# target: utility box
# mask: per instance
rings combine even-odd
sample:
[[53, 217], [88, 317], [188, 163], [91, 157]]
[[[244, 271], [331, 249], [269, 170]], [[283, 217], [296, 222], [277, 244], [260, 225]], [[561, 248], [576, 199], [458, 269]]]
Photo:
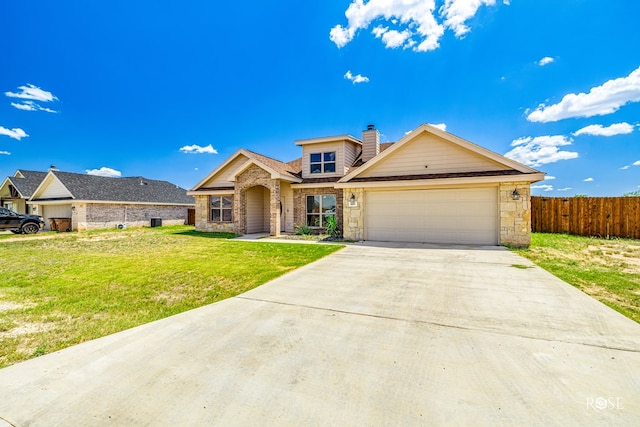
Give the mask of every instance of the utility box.
[[158, 227], [162, 226], [162, 218], [151, 218], [150, 223], [151, 227]]

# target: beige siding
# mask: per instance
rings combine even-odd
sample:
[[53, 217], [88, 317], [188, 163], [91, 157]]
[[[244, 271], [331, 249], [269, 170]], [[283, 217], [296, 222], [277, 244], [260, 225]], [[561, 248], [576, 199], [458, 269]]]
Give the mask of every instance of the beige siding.
[[[302, 158], [303, 170], [303, 178], [318, 178], [344, 176], [345, 174], [345, 143], [341, 141], [337, 142], [311, 144], [303, 146], [303, 154]], [[334, 173], [310, 174], [310, 154], [317, 153], [331, 152], [332, 151], [336, 151], [336, 172]]]
[[205, 183], [200, 188], [216, 187], [231, 187], [234, 183], [230, 181], [233, 177], [234, 172], [245, 163], [249, 158], [243, 155], [238, 155], [238, 157], [231, 162], [210, 179]]
[[47, 199], [62, 198], [73, 197], [70, 193], [62, 183], [55, 177], [51, 179], [46, 187], [37, 197], [39, 199]]
[[372, 177], [430, 174], [505, 170], [509, 168], [481, 156], [442, 139], [436, 136], [424, 133], [414, 140], [409, 142], [398, 150], [391, 154], [385, 159], [360, 175], [360, 177]]
[[[260, 186], [256, 186], [246, 191], [246, 204], [247, 226], [247, 233], [259, 233], [269, 229], [268, 220], [269, 219], [268, 212], [269, 207], [268, 198], [268, 190], [267, 190]], [[265, 191], [267, 194], [267, 200], [265, 204]], [[266, 216], [267, 225], [265, 228], [265, 217]], [[267, 211], [267, 215], [265, 215], [265, 208]]]
[[352, 143], [344, 143], [344, 175], [348, 172], [349, 167], [355, 162], [357, 156], [363, 147]]

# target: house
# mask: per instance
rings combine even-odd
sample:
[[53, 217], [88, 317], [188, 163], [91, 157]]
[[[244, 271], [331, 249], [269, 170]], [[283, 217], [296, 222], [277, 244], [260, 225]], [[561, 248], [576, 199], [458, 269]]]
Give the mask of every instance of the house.
[[196, 229], [203, 231], [229, 231], [241, 234], [267, 232], [275, 236], [283, 232], [293, 232], [296, 225], [305, 224], [320, 231], [325, 226], [328, 216], [335, 216], [346, 240], [363, 240], [527, 246], [530, 242], [531, 219], [530, 212], [530, 184], [545, 179], [543, 173], [481, 147], [425, 123], [395, 143], [381, 144], [378, 130], [371, 124], [362, 133], [361, 139], [346, 135], [298, 140], [295, 144], [302, 148], [302, 158], [286, 163], [243, 149], [237, 151], [187, 193], [196, 197]]
[[27, 200], [30, 199], [36, 189], [48, 173], [44, 172], [23, 170], [17, 170], [12, 177], [6, 177], [0, 188], [0, 207], [4, 207], [21, 214], [31, 214], [32, 212], [28, 210]]
[[[49, 228], [49, 218], [71, 218], [71, 229], [80, 231], [115, 227], [150, 225], [153, 217], [155, 225], [185, 224], [188, 214], [188, 209], [194, 207], [194, 199], [186, 194], [186, 190], [166, 181], [151, 180], [141, 177], [113, 178], [65, 172], [53, 168], [46, 172], [17, 171], [16, 176], [6, 179], [7, 187], [17, 190], [9, 190], [12, 195], [21, 196], [20, 202], [9, 202], [2, 196], [3, 204], [12, 203], [26, 203], [31, 213], [42, 216], [47, 224], [45, 229]], [[38, 185], [33, 186], [39, 177]], [[0, 191], [4, 191], [4, 184]]]

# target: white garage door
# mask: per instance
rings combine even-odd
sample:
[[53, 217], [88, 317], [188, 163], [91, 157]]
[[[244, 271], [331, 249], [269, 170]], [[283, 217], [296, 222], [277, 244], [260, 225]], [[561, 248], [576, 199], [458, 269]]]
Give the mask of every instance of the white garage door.
[[498, 245], [498, 212], [497, 187], [485, 188], [449, 189], [366, 192], [366, 214], [365, 231], [367, 240], [411, 242], [449, 243]]

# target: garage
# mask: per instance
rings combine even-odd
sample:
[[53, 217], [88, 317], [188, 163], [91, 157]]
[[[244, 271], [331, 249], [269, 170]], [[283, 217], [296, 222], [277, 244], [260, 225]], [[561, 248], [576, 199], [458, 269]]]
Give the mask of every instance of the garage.
[[365, 196], [365, 220], [366, 240], [412, 242], [498, 245], [498, 192], [497, 187], [472, 188], [389, 191], [366, 191]]

